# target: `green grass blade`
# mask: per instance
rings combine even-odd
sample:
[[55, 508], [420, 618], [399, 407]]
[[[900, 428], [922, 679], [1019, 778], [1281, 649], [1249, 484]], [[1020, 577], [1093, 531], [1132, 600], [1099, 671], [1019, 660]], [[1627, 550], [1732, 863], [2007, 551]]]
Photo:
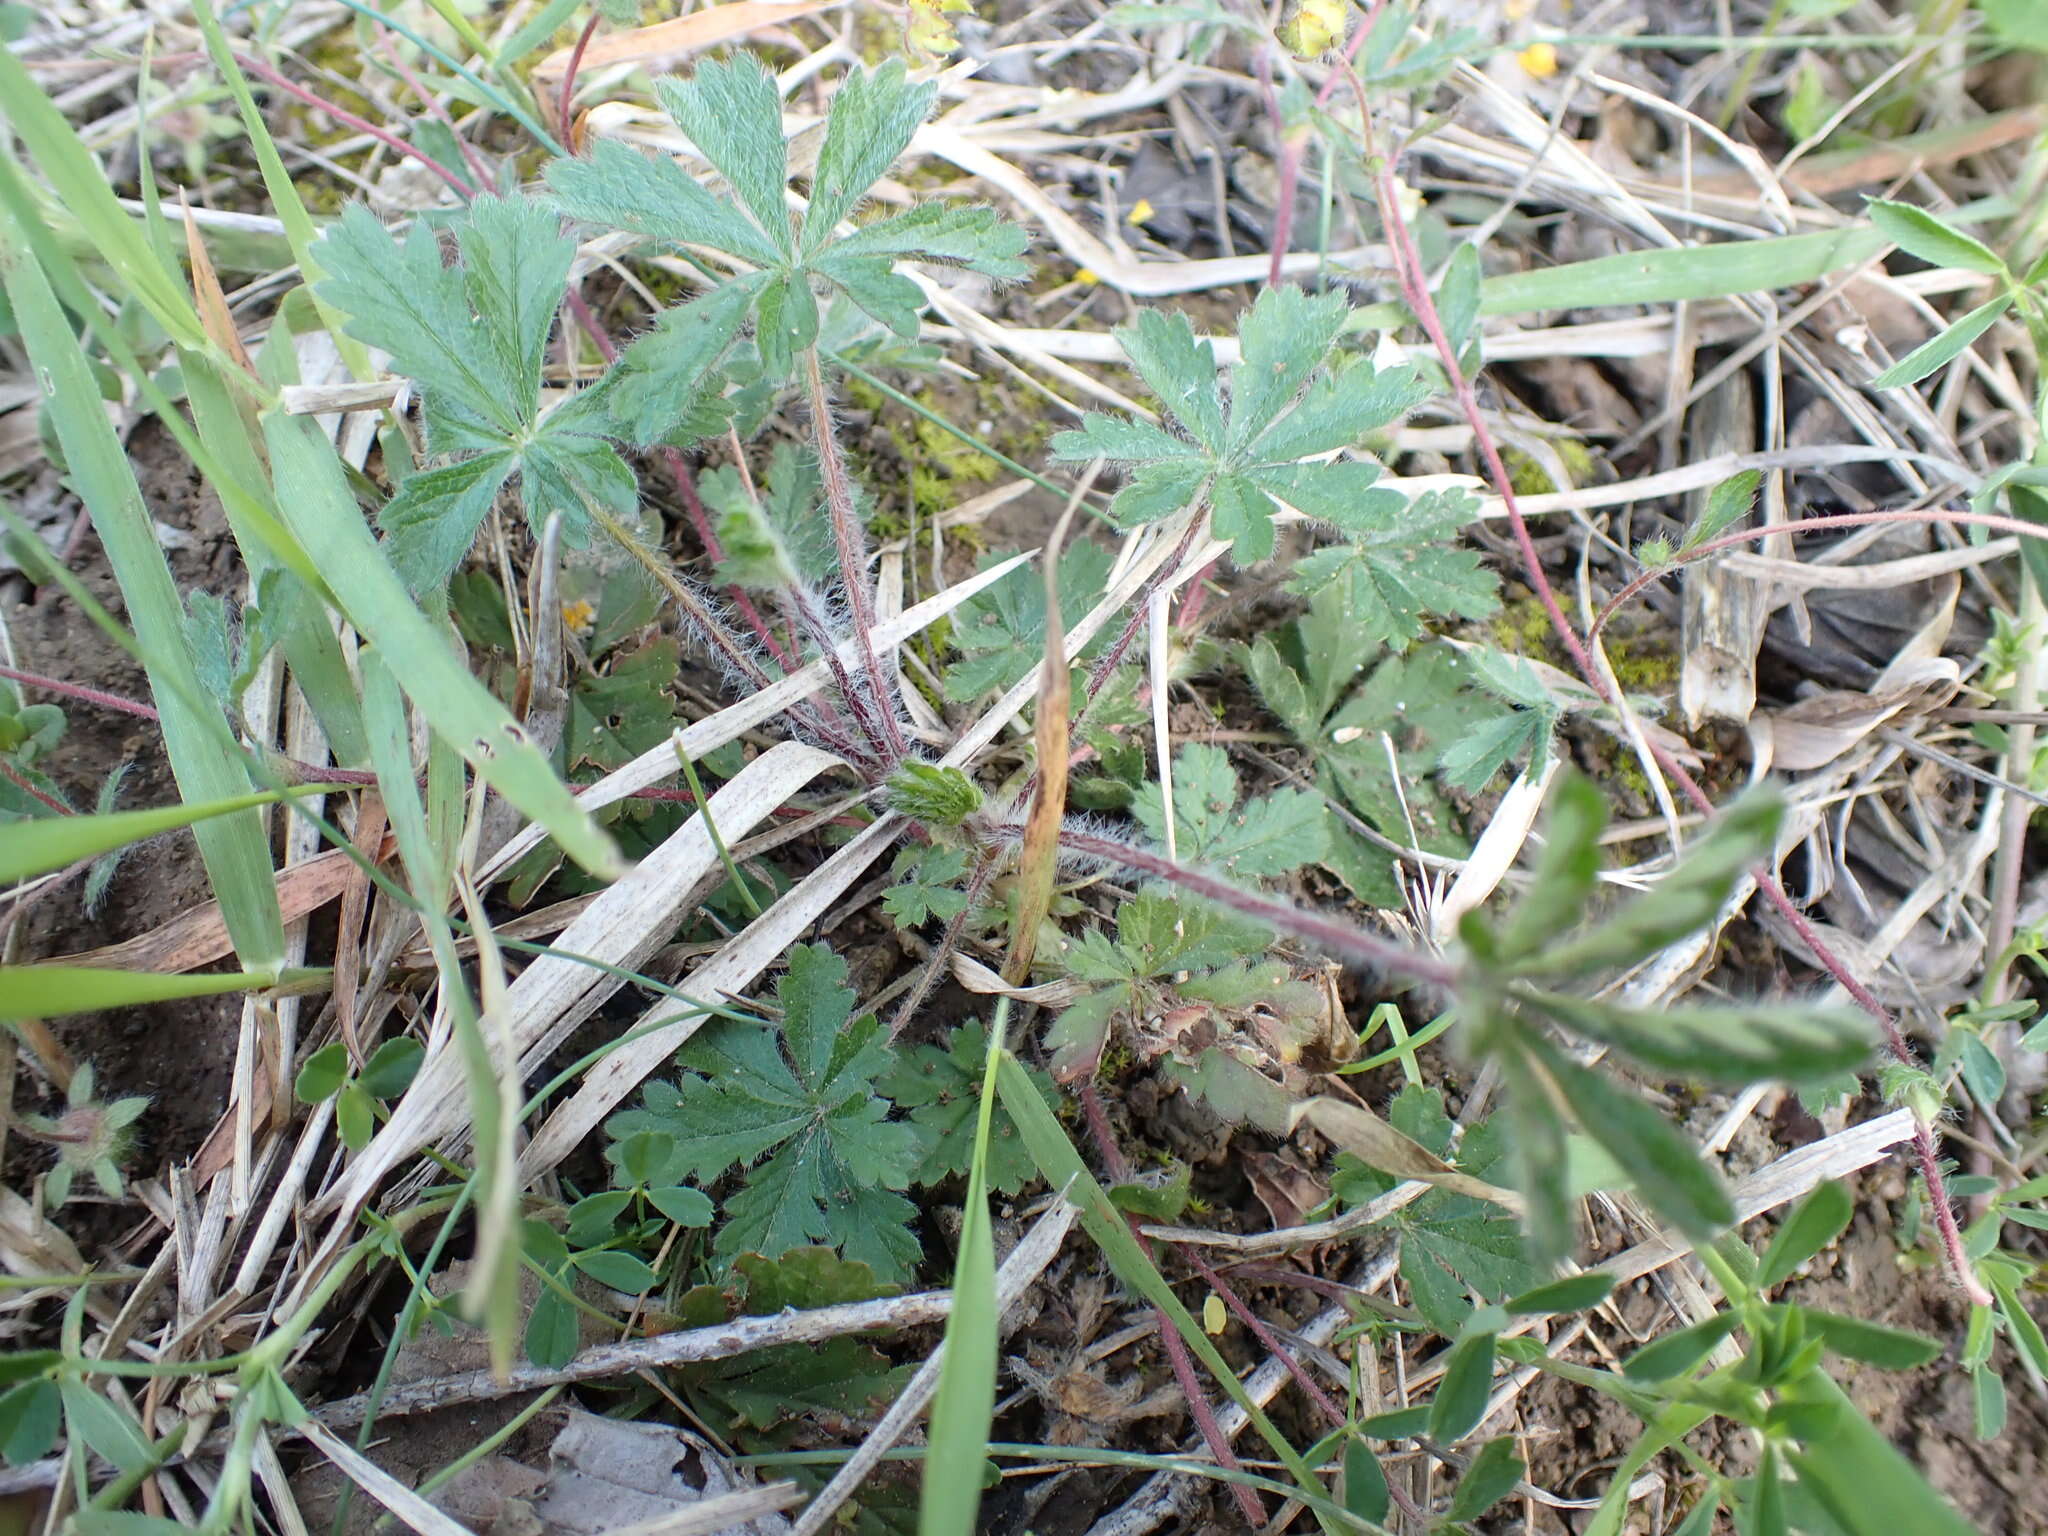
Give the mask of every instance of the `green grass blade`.
[[1080, 1209], [1080, 1219], [1121, 1280], [1166, 1314], [1189, 1348], [1237, 1405], [1305, 1491], [1320, 1493], [1313, 1474], [1296, 1450], [1245, 1391], [1241, 1382], [1138, 1243], [1123, 1216], [1087, 1168], [1048, 1105], [1014, 1056], [1005, 1051], [996, 1066], [999, 1093], [1041, 1175]]
[[38, 819], [11, 824], [0, 844], [0, 883], [30, 878], [160, 834], [253, 807], [273, 803], [284, 797], [267, 790], [209, 803], [190, 803], [153, 809]]
[[52, 965], [0, 966], [0, 1019], [42, 1018], [259, 989], [274, 984], [278, 976], [272, 972], [169, 974]]
[[[1499, 316], [1617, 304], [1652, 304], [1713, 299], [1807, 283], [1872, 258], [1889, 244], [1873, 227], [1860, 226], [1838, 231], [1623, 253], [1554, 267], [1487, 277], [1481, 284], [1480, 315]], [[1405, 305], [1386, 303], [1355, 310], [1345, 325], [1349, 331], [1380, 329], [1402, 322], [1407, 313]]]
[[919, 1536], [970, 1536], [976, 1530], [995, 1398], [999, 1334], [992, 1230], [988, 1207], [987, 1162], [997, 1090], [995, 1080], [1007, 1031], [1009, 999], [1000, 998], [991, 1028], [959, 1250], [952, 1289], [953, 1304], [946, 1327], [941, 1372], [931, 1413], [929, 1444], [920, 1493]]
[[616, 850], [555, 774], [547, 756], [529, 741], [501, 704], [470, 672], [444, 635], [417, 607], [379, 548], [352, 496], [334, 450], [311, 420], [274, 411], [265, 414], [265, 432], [277, 485], [291, 488], [280, 500], [281, 514], [326, 576], [337, 601], [359, 633], [397, 662], [393, 671], [430, 726], [500, 794], [548, 831], [567, 855], [594, 874], [613, 879], [622, 869]]
[[[219, 748], [224, 723], [201, 714], [206, 698], [184, 628], [184, 608], [123, 448], [106, 416], [97, 385], [57, 299], [11, 213], [0, 212], [0, 271], [25, 345], [44, 389], [74, 485], [89, 510], [140, 641], [167, 752], [182, 798], [201, 804], [247, 795], [253, 788], [240, 758]], [[194, 831], [228, 931], [246, 969], [274, 970], [283, 960], [284, 938], [264, 820], [253, 808], [204, 821]]]
[[367, 380], [375, 376], [367, 348], [343, 328], [340, 317], [322, 304], [313, 291], [321, 272], [310, 251], [319, 232], [303, 203], [223, 33], [210, 0], [195, 0], [194, 12], [209, 53], [236, 104], [272, 206], [284, 229], [302, 280], [342, 358], [358, 379]]
[[99, 252], [172, 339], [183, 346], [202, 347], [207, 343], [199, 317], [178, 276], [160, 261], [143, 230], [120, 204], [104, 173], [67, 121], [10, 50], [0, 48], [0, 101], [5, 101], [9, 128], [20, 137], [67, 214], [77, 220]]

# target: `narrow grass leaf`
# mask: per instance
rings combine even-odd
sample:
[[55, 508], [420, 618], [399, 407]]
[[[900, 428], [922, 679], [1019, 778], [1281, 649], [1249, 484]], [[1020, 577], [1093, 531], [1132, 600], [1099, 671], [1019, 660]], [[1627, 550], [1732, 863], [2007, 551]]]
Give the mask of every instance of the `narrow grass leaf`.
[[2012, 295], [2002, 295], [1972, 310], [1931, 339], [1870, 380], [1870, 388], [1887, 389], [1916, 383], [1958, 357], [1998, 320], [2014, 302]]
[[179, 346], [205, 347], [205, 331], [181, 281], [153, 249], [143, 230], [121, 205], [104, 173], [63, 115], [40, 88], [11, 49], [0, 49], [0, 99], [5, 101], [9, 129], [21, 139], [67, 215], [76, 220], [128, 290]]
[[277, 976], [269, 971], [164, 975], [159, 973], [50, 965], [0, 966], [0, 1019], [45, 1018], [188, 998], [259, 989], [274, 984]]
[[[240, 758], [225, 746], [225, 722], [205, 717], [206, 697], [186, 633], [183, 605], [124, 449], [105, 413], [99, 389], [70, 324], [12, 215], [0, 212], [0, 272], [29, 356], [41, 380], [74, 485], [89, 510], [135, 629], [157, 706], [164, 743], [182, 799], [205, 804], [247, 795], [253, 788]], [[263, 820], [252, 808], [197, 823], [194, 835], [242, 964], [253, 970], [276, 969], [284, 954], [283, 928]], [[10, 57], [0, 71], [20, 67]]]
[[1938, 267], [1956, 267], [1994, 277], [2007, 271], [2004, 261], [1983, 243], [1945, 222], [1929, 211], [1913, 205], [1882, 199], [1870, 199], [1865, 207], [1874, 225], [1892, 242], [1911, 255]]
[[1887, 239], [1875, 229], [1860, 229], [1626, 253], [1553, 267], [1489, 277], [1482, 285], [1480, 311], [1482, 317], [1619, 304], [1654, 304], [1702, 300], [1800, 285], [1867, 260], [1882, 251]]
[[432, 728], [496, 790], [553, 836], [563, 851], [591, 872], [610, 879], [622, 871], [615, 849], [558, 778], [550, 762], [453, 651], [444, 636], [417, 607], [370, 534], [350, 492], [334, 450], [310, 419], [271, 411], [264, 419], [277, 482], [294, 488], [282, 507], [295, 532], [324, 570], [337, 601], [359, 632], [401, 666], [402, 684]]
[[1833, 1243], [1848, 1226], [1853, 1216], [1853, 1202], [1838, 1180], [1821, 1184], [1786, 1218], [1763, 1256], [1756, 1279], [1758, 1290], [1769, 1291], [1784, 1283], [1806, 1261]]
[[45, 818], [11, 824], [0, 846], [0, 883], [25, 879], [193, 824], [278, 801], [283, 797], [268, 790], [211, 802], [103, 814]]
[[998, 1000], [994, 1026], [990, 1031], [975, 1140], [939, 1380], [931, 1413], [929, 1443], [920, 1495], [919, 1536], [970, 1536], [976, 1530], [995, 1398], [999, 1338], [992, 1228], [988, 1208], [988, 1164], [996, 1090], [995, 1074], [1002, 1055], [1009, 999]]
[[1237, 1376], [1138, 1243], [1125, 1220], [1088, 1169], [1023, 1066], [1005, 1050], [997, 1066], [997, 1080], [1001, 1098], [1041, 1174], [1079, 1208], [1082, 1222], [1122, 1281], [1164, 1312], [1193, 1353], [1238, 1406], [1304, 1490], [1319, 1492], [1314, 1477], [1298, 1452], [1245, 1390]]

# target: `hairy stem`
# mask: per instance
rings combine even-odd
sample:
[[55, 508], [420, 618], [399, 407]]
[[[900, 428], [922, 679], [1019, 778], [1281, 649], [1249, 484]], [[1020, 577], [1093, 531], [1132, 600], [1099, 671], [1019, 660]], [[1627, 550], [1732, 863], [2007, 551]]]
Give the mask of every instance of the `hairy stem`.
[[853, 489], [838, 445], [818, 351], [814, 345], [805, 351], [804, 362], [819, 460], [851, 622], [860, 646], [862, 662], [882, 717], [883, 735], [875, 744], [884, 762], [893, 769], [909, 752], [873, 643], [873, 604], [867, 588], [865, 541], [854, 500]]
[[[1375, 936], [1346, 923], [1247, 890], [1198, 869], [1190, 868], [1133, 845], [1068, 829], [1061, 832], [1060, 845], [1068, 851], [1154, 876], [1334, 954], [1417, 980], [1448, 988], [1457, 985], [1458, 974], [1449, 963], [1396, 942]], [[1022, 826], [1012, 824], [999, 829], [1005, 836], [1021, 836]]]
[[[1528, 582], [1580, 676], [1608, 707], [1620, 709], [1620, 700], [1556, 598], [1522, 513], [1512, 483], [1469, 376], [1464, 373], [1427, 286], [1423, 265], [1399, 206], [1392, 162], [1379, 156], [1374, 143], [1371, 107], [1346, 58], [1340, 66], [1350, 79], [1360, 105], [1367, 158], [1374, 163], [1379, 206], [1403, 297], [1432, 344], [1470, 428], [1489, 477], [1504, 506]], [[1819, 938], [1766, 865], [1755, 871], [1759, 890], [1788, 922], [1834, 981], [1881, 1026], [1889, 1053], [1904, 1065], [1918, 1064], [1895, 1018]], [[1915, 1157], [1934, 1206], [1946, 1260], [1954, 1277], [1975, 1305], [1990, 1305], [1992, 1298], [1976, 1275], [1960, 1238], [1940, 1172], [1931, 1128], [1915, 1114]], [[1665, 748], [1645, 738], [1656, 763], [1701, 814], [1710, 818], [1717, 810], [1697, 782]]]

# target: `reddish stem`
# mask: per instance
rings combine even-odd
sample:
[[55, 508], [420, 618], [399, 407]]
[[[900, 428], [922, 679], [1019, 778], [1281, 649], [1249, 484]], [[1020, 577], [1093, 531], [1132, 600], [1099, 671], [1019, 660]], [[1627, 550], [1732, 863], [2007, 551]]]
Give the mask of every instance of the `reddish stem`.
[[0, 677], [35, 688], [154, 722], [159, 719], [158, 712], [151, 706], [119, 695], [6, 666], [0, 664]]
[[37, 787], [29, 781], [4, 757], [0, 757], [0, 773], [17, 787], [60, 816], [70, 816], [75, 814], [72, 809]]
[[[1212, 1410], [1187, 1345], [1162, 1307], [1152, 1307], [1156, 1331], [1197, 1429], [1218, 1465], [1234, 1472], [1243, 1468]], [[1083, 1084], [1078, 1094], [1085, 1119], [1112, 1183], [1127, 1182], [1130, 1168], [1115, 1137], [1097, 1089], [1092, 1082]], [[1255, 1491], [1240, 1484], [1232, 1484], [1232, 1495], [1253, 1530], [1265, 1524], [1266, 1512]], [[1149, 1258], [1153, 1247], [1134, 1218], [1125, 1216], [1135, 1239]]]
[[492, 180], [491, 173], [476, 150], [463, 135], [453, 117], [404, 61], [395, 35], [386, 33], [383, 40], [385, 56], [396, 72], [402, 77], [430, 114], [447, 127], [479, 187], [488, 187]]
[[573, 155], [575, 151], [572, 135], [572, 104], [583, 56], [602, 18], [601, 12], [594, 10], [573, 46], [565, 67], [558, 103], [559, 139], [566, 152]]
[[369, 135], [395, 152], [418, 161], [442, 180], [465, 201], [476, 196], [476, 188], [458, 174], [403, 139], [300, 86], [266, 64], [250, 56], [235, 55], [238, 66], [353, 130]]
[[[1291, 231], [1301, 163], [1309, 131], [1288, 135], [1272, 83], [1269, 57], [1262, 47], [1258, 61], [1258, 72], [1263, 94], [1279, 140], [1278, 189], [1267, 286], [1276, 286], [1281, 282], [1283, 261], [1291, 243]], [[1314, 97], [1314, 106], [1324, 108], [1339, 79], [1349, 75], [1352, 62], [1377, 23], [1384, 0], [1372, 0], [1363, 19], [1347, 41], [1339, 68], [1331, 71]]]
[[[1461, 367], [1424, 280], [1423, 266], [1399, 207], [1391, 161], [1377, 157], [1370, 106], [1355, 75], [1349, 75], [1360, 104], [1368, 160], [1377, 160], [1376, 183], [1381, 215], [1403, 297], [1433, 345], [1506, 513], [1523, 563], [1526, 580], [1539, 599], [1558, 638], [1586, 683], [1609, 708], [1620, 704], [1558, 600], [1543, 567], [1498, 448], [1483, 415], [1473, 385]], [[1893, 1016], [1821, 941], [1767, 866], [1755, 871], [1759, 890], [1794, 928], [1817, 961], [1858, 1005], [1881, 1025], [1889, 1052], [1903, 1065], [1918, 1065]], [[1991, 1305], [1992, 1297], [1975, 1275], [1957, 1229], [1939, 1168], [1932, 1130], [1915, 1115], [1915, 1156], [1935, 1210], [1946, 1259], [1954, 1276], [1974, 1304]], [[1717, 809], [1685, 768], [1653, 739], [1644, 738], [1653, 758], [1703, 816], [1712, 816]]]
[[1601, 608], [1588, 633], [1596, 639], [1615, 611], [1661, 577], [1713, 553], [1779, 534], [1796, 535], [1891, 523], [1944, 524], [1974, 526], [2024, 537], [2048, 540], [2048, 526], [2005, 516], [1947, 509], [1915, 510], [1823, 515], [1788, 524], [1764, 525], [1723, 534], [1677, 556], [1670, 564], [1640, 572]]
[[1177, 1243], [1173, 1245], [1176, 1254], [1193, 1268], [1255, 1336], [1263, 1347], [1281, 1363], [1331, 1426], [1346, 1423], [1346, 1415], [1296, 1360], [1284, 1344], [1241, 1298], [1220, 1273], [1207, 1263], [1193, 1244]]
[[[1338, 921], [1250, 892], [1199, 870], [1183, 866], [1151, 852], [1111, 839], [1068, 830], [1061, 832], [1060, 845], [1068, 850], [1155, 876], [1334, 954], [1445, 988], [1456, 985], [1459, 975], [1448, 963]], [[1021, 825], [1006, 825], [997, 830], [1007, 837], [1022, 836]]]

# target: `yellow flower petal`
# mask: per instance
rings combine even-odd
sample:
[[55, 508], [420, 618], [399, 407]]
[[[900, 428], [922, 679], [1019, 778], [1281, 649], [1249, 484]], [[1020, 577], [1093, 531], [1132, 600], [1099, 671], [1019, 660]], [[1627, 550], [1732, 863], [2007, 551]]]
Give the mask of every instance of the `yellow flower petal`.
[[1126, 221], [1135, 226], [1149, 221], [1155, 215], [1156, 210], [1149, 200], [1141, 198], [1129, 211]]
[[1547, 42], [1535, 42], [1520, 50], [1516, 58], [1526, 73], [1535, 79], [1546, 79], [1555, 75], [1559, 67], [1558, 52], [1554, 44]]

